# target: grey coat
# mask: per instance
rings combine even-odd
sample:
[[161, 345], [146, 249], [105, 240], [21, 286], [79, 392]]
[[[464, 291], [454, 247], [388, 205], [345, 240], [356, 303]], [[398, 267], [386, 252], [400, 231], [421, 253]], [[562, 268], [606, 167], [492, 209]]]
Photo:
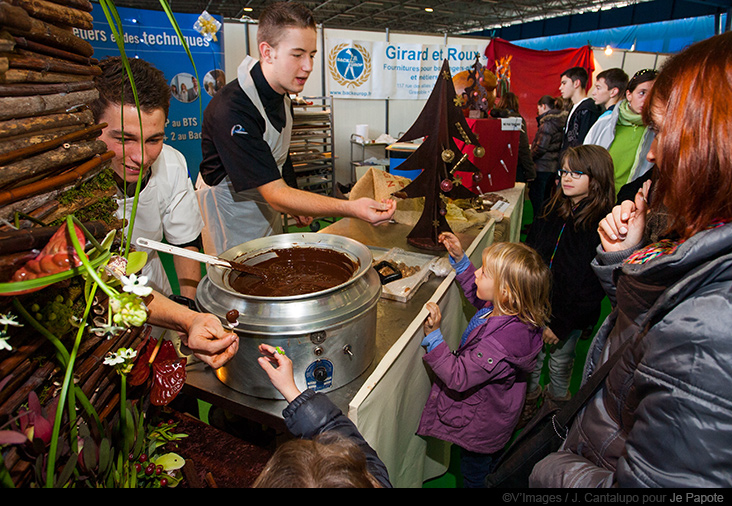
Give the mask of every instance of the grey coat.
[[602, 325], [589, 350], [584, 374], [586, 379], [625, 339], [638, 338], [610, 373], [603, 386], [577, 415], [562, 448], [546, 457], [535, 466], [530, 479], [531, 487], [728, 487], [732, 484], [732, 292], [732, 224], [701, 232], [680, 245], [674, 253], [657, 258], [643, 265], [618, 264], [619, 258], [631, 253], [599, 254], [593, 264], [614, 305], [613, 311]]

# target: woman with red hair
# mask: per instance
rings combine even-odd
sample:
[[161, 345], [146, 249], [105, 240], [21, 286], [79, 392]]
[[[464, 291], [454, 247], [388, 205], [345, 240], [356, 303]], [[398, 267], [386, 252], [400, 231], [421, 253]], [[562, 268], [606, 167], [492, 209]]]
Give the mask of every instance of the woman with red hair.
[[[529, 483], [537, 487], [729, 487], [732, 483], [732, 344], [732, 117], [732, 33], [727, 32], [696, 44], [668, 60], [657, 77], [643, 112], [645, 123], [657, 134], [647, 158], [656, 165], [654, 180], [646, 183], [633, 200], [622, 201], [600, 224], [601, 248], [592, 264], [613, 303], [613, 310], [599, 330], [589, 350], [584, 374], [586, 379], [627, 340], [633, 340], [605, 380], [575, 418], [560, 450], [547, 456], [535, 466]], [[658, 240], [648, 243], [646, 225], [653, 222]]]

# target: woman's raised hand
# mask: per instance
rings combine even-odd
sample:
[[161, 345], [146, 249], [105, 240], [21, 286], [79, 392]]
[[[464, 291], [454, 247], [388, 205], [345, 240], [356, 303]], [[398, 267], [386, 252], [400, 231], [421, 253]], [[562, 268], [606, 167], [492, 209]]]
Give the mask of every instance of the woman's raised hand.
[[640, 243], [643, 237], [648, 207], [647, 199], [652, 181], [646, 181], [642, 187], [637, 193], [634, 200], [627, 200], [616, 206], [600, 223], [598, 229], [603, 249], [608, 252], [613, 251], [620, 251], [634, 246]]

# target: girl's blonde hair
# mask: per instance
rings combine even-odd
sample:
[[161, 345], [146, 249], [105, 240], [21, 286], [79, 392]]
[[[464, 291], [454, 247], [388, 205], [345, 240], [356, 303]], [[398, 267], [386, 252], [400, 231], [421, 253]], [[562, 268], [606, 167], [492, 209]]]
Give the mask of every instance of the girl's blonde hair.
[[506, 242], [497, 242], [486, 248], [483, 252], [483, 268], [494, 280], [494, 297], [493, 304], [502, 314], [515, 315], [523, 322], [541, 328], [547, 324], [551, 311], [550, 302], [551, 280], [550, 272], [546, 264], [537, 252], [532, 248], [522, 243]]

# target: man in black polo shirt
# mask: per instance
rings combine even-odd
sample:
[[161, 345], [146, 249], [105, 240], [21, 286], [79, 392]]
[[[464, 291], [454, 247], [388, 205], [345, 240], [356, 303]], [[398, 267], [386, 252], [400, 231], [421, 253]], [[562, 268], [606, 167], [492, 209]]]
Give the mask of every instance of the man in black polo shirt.
[[258, 21], [258, 42], [260, 61], [247, 56], [238, 67], [238, 77], [215, 95], [205, 110], [202, 128], [202, 145], [203, 157], [200, 167], [200, 178], [197, 191], [209, 238], [203, 242], [208, 254], [216, 254], [253, 239], [282, 232], [280, 212], [296, 216], [300, 224], [309, 224], [313, 217], [355, 217], [376, 225], [389, 222], [396, 208], [396, 203], [391, 200], [379, 203], [372, 199], [342, 200], [296, 189], [295, 174], [288, 154], [292, 124], [292, 112], [289, 94], [301, 93], [313, 67], [313, 59], [317, 50], [316, 28], [311, 12], [300, 4], [281, 2], [266, 7]]

